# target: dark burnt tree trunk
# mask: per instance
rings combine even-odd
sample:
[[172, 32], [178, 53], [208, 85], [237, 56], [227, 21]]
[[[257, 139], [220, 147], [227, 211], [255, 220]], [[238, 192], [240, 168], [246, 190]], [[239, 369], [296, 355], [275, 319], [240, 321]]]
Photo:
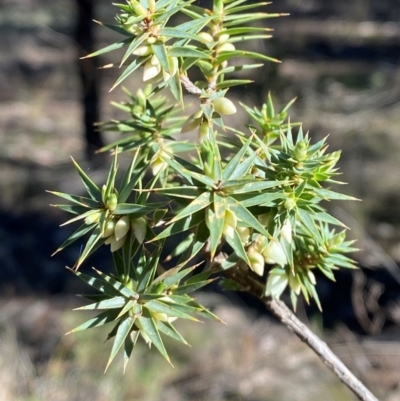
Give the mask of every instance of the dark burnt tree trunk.
[[[97, 58], [78, 60], [78, 69], [80, 78], [82, 98], [86, 148], [86, 155], [89, 160], [92, 160], [97, 150], [103, 146], [103, 141], [100, 133], [95, 130], [94, 123], [99, 122], [100, 116], [99, 96], [100, 88], [100, 81]], [[78, 8], [78, 14], [75, 38], [79, 50], [79, 57], [82, 57], [94, 51], [94, 44], [93, 21], [95, 4], [96, 0], [76, 0]]]

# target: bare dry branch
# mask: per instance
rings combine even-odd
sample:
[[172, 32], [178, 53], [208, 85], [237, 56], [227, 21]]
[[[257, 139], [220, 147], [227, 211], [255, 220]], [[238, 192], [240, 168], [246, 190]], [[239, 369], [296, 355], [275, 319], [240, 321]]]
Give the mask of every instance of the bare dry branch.
[[269, 310], [287, 327], [291, 330], [317, 354], [320, 358], [338, 377], [361, 401], [379, 401], [365, 386], [361, 381], [357, 379], [354, 375], [332, 351], [325, 342], [324, 342], [296, 317], [294, 313], [285, 305], [285, 303], [277, 299], [267, 298], [264, 301]]
[[240, 285], [243, 290], [251, 293], [262, 300], [270, 311], [289, 329], [312, 349], [320, 358], [353, 393], [362, 401], [379, 401], [366, 387], [343, 363], [333, 352], [324, 341], [323, 341], [298, 319], [292, 310], [287, 307], [285, 303], [277, 299], [264, 296], [263, 285], [254, 278], [249, 275], [249, 269], [244, 266], [238, 265], [224, 272], [226, 275]]

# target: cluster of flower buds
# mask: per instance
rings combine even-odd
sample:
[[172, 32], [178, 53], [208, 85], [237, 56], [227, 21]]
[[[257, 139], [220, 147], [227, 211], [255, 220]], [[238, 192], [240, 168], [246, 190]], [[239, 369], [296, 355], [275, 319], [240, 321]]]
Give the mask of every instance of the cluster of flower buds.
[[265, 236], [259, 235], [256, 239], [250, 246], [247, 251], [247, 253], [250, 263], [250, 268], [257, 274], [261, 276], [264, 274], [265, 264], [270, 264], [284, 266], [287, 264], [287, 259], [284, 251], [279, 241], [275, 239], [268, 240]]
[[[264, 235], [258, 235], [253, 243], [252, 243], [247, 250], [247, 254], [250, 262], [250, 268], [258, 275], [262, 276], [264, 273], [265, 264], [277, 265], [284, 267], [287, 263], [287, 257], [283, 248], [279, 240], [274, 238], [269, 240]], [[290, 220], [286, 219], [281, 228], [280, 233], [280, 237], [284, 239], [288, 244], [292, 243], [292, 226]], [[267, 225], [269, 218], [268, 213], [263, 215], [259, 216], [259, 221], [263, 224]]]
[[[131, 229], [136, 239], [141, 243], [144, 241], [147, 229], [147, 224], [145, 218], [140, 218], [130, 221], [129, 216], [112, 216], [107, 222], [101, 236], [106, 239], [104, 243], [107, 245], [111, 245], [111, 251], [114, 252], [123, 246], [127, 237], [129, 230]], [[98, 212], [92, 214], [85, 219], [85, 223], [88, 225], [98, 223], [103, 212], [99, 210]]]
[[[132, 230], [133, 234], [139, 243], [143, 243], [147, 230], [147, 225], [146, 220], [142, 217], [131, 221], [127, 215], [121, 216], [116, 216], [114, 215], [107, 221], [101, 237], [106, 239], [104, 243], [111, 246], [111, 252], [115, 252], [123, 246], [126, 240], [129, 230]], [[91, 215], [85, 219], [85, 223], [89, 225], [94, 223], [98, 223], [102, 213], [101, 211], [100, 211]]]
[[[143, 75], [143, 82], [154, 83], [160, 81], [161, 79], [165, 82], [177, 74], [179, 68], [178, 59], [175, 57], [168, 57], [169, 71], [167, 71], [162, 67], [160, 62], [158, 58], [153, 54], [149, 60], [144, 64]], [[151, 46], [145, 47], [140, 47], [133, 52], [136, 55], [138, 51], [150, 51], [149, 55], [152, 54], [152, 50]]]
[[[200, 143], [208, 136], [210, 124], [204, 115], [202, 110], [200, 110], [195, 113], [189, 116], [183, 125], [181, 130], [181, 134], [186, 133], [198, 128], [198, 138]], [[229, 99], [225, 97], [220, 97], [211, 101], [215, 112], [221, 115], [231, 115], [236, 113], [237, 111], [236, 107], [233, 102]]]

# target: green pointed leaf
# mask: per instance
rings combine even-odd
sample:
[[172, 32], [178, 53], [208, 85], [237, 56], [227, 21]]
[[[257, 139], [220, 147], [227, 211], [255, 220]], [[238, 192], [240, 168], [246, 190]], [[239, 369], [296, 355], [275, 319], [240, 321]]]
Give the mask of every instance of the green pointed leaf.
[[[215, 186], [214, 185], [214, 180], [213, 180], [209, 177], [197, 172], [187, 168], [183, 166], [175, 160], [166, 158], [163, 160], [172, 168], [188, 180], [188, 181], [191, 185], [193, 183], [193, 179], [199, 181], [205, 185], [211, 187]], [[175, 159], [177, 159], [176, 156]]]
[[103, 202], [106, 203], [108, 198], [111, 194], [113, 191], [115, 187], [115, 180], [117, 172], [118, 167], [117, 162], [118, 152], [116, 151], [114, 155], [113, 161], [110, 167], [107, 178], [106, 183], [106, 190], [105, 190]]
[[126, 302], [126, 298], [125, 298], [121, 296], [117, 296], [110, 299], [108, 299], [97, 302], [77, 308], [73, 309], [76, 310], [92, 310], [111, 309], [120, 308], [124, 306]]
[[185, 254], [183, 254], [178, 263], [187, 263], [195, 257], [199, 252], [203, 250], [208, 240], [208, 234], [209, 232], [204, 219], [197, 227], [195, 232], [195, 236], [191, 246]]
[[242, 13], [243, 11], [255, 8], [259, 8], [264, 7], [264, 6], [270, 4], [266, 2], [261, 2], [259, 3], [254, 3], [241, 6], [236, 6], [226, 7], [225, 11], [226, 15], [229, 15], [235, 13]]
[[246, 223], [249, 227], [251, 227], [260, 233], [268, 237], [269, 239], [270, 235], [266, 230], [261, 224], [254, 216], [251, 212], [250, 212], [237, 201], [231, 197], [227, 197], [226, 199], [228, 207], [232, 212], [236, 214], [237, 218], [241, 220]]
[[146, 41], [149, 35], [148, 33], [144, 33], [139, 36], [135, 37], [131, 42], [127, 50], [121, 60], [120, 66], [122, 66], [125, 62], [132, 54], [132, 52], [136, 50], [142, 43]]
[[280, 61], [279, 60], [265, 55], [261, 53], [252, 52], [241, 50], [233, 50], [231, 51], [226, 51], [220, 52], [216, 58], [217, 62], [221, 63], [225, 61], [227, 61], [235, 57], [240, 57], [256, 59], [264, 60], [279, 63]]
[[167, 202], [160, 202], [156, 203], [150, 203], [145, 206], [144, 205], [136, 204], [122, 203], [118, 204], [113, 212], [114, 215], [134, 215], [137, 217], [145, 216], [145, 215], [165, 206], [169, 203]]
[[175, 328], [171, 323], [158, 320], [157, 323], [159, 331], [168, 336], [186, 345], [189, 345], [186, 341], [182, 336]]
[[210, 233], [210, 249], [211, 257], [215, 257], [214, 256], [219, 245], [220, 244], [223, 232], [225, 217], [226, 206], [226, 202], [225, 198], [218, 195], [215, 192], [213, 195], [214, 200], [213, 207], [208, 209], [206, 222]]
[[170, 302], [168, 301], [163, 299], [162, 301], [160, 300], [156, 302], [158, 302], [171, 307], [176, 311], [170, 313], [183, 313], [188, 315], [190, 317], [188, 317], [184, 319], [189, 319], [195, 321], [199, 321], [195, 318], [190, 316], [189, 314], [196, 314], [201, 313], [201, 312], [204, 308], [197, 305], [196, 306], [192, 306], [187, 304], [176, 302]]
[[131, 34], [128, 32], [123, 28], [122, 28], [118, 25], [111, 24], [102, 22], [100, 21], [94, 20], [92, 21], [101, 26], [103, 26], [118, 33], [122, 35], [131, 37]]
[[147, 61], [150, 59], [150, 55], [146, 57], [141, 57], [137, 58], [130, 64], [126, 68], [116, 81], [110, 90], [111, 91], [116, 87], [122, 82], [137, 69]]
[[100, 275], [103, 280], [109, 284], [117, 291], [125, 297], [128, 298], [137, 300], [139, 296], [140, 295], [127, 287], [122, 283], [109, 276], [102, 272], [94, 268], [92, 269], [99, 275]]
[[138, 332], [140, 331], [134, 331], [136, 332], [131, 331], [131, 332], [126, 338], [124, 344], [124, 360], [123, 373], [127, 372], [126, 371], [126, 368], [133, 351], [134, 346], [135, 346], [140, 333]]
[[52, 204], [49, 206], [55, 207], [59, 209], [75, 215], [80, 215], [87, 212], [87, 208], [79, 205], [72, 205], [56, 204]]
[[205, 208], [211, 204], [211, 193], [209, 192], [204, 192], [195, 199], [186, 207], [175, 216], [169, 223], [170, 224], [171, 224], [190, 215], [192, 215], [197, 212]]
[[99, 50], [84, 57], [83, 56], [84, 60], [86, 58], [95, 57], [105, 53], [113, 51], [121, 48], [127, 45], [131, 42], [132, 39], [130, 37], [119, 42], [114, 43]]
[[[175, 28], [164, 28], [159, 31], [159, 35], [160, 35], [172, 38], [179, 38], [198, 41], [201, 41], [199, 37], [186, 31], [182, 29], [182, 25], [180, 28], [179, 26]], [[189, 21], [193, 24], [194, 21]]]
[[159, 61], [162, 67], [165, 71], [169, 73], [170, 71], [170, 67], [169, 65], [167, 52], [164, 43], [160, 41], [156, 41], [155, 43], [151, 45], [152, 48], [155, 55]]
[[217, 84], [216, 88], [219, 90], [220, 89], [230, 88], [236, 86], [242, 85], [246, 85], [254, 82], [253, 80], [249, 80], [241, 79], [243, 80], [237, 79], [235, 80], [227, 80]]
[[[185, 252], [190, 248], [193, 242], [195, 235], [194, 233], [190, 233], [189, 235], [180, 242], [178, 244], [175, 248], [168, 256], [166, 260], [166, 261], [183, 254]], [[204, 220], [204, 215], [203, 213], [202, 219]], [[180, 220], [179, 222], [175, 223], [176, 224], [184, 220]]]
[[96, 244], [101, 240], [103, 244], [105, 239], [103, 238], [102, 237], [102, 232], [99, 226], [97, 226], [89, 238], [77, 262], [76, 263], [75, 268], [78, 269], [83, 262], [91, 253]]
[[153, 280], [157, 270], [159, 259], [162, 249], [164, 242], [161, 242], [160, 246], [153, 252], [151, 256], [147, 261], [139, 278], [137, 289], [138, 292], [143, 292], [150, 284]]
[[233, 238], [231, 237], [226, 237], [226, 240], [228, 243], [239, 257], [246, 262], [246, 264], [250, 266], [250, 262], [248, 258], [247, 254], [244, 248], [241, 238], [236, 229], [235, 228]]
[[182, 104], [183, 100], [183, 95], [181, 81], [178, 73], [173, 76], [167, 81], [167, 84], [172, 94], [177, 101], [181, 104]]
[[174, 198], [176, 197], [189, 199], [193, 199], [199, 196], [203, 191], [200, 191], [197, 187], [193, 186], [181, 186], [177, 187], [157, 188], [153, 189], [153, 191], [159, 194], [165, 195]]
[[232, 15], [226, 16], [224, 19], [224, 25], [227, 29], [228, 28], [235, 26], [239, 26], [244, 24], [248, 22], [253, 22], [257, 20], [265, 19], [274, 18], [282, 16], [282, 14], [252, 13], [247, 13], [249, 14]]
[[218, 72], [218, 76], [221, 75], [234, 72], [247, 70], [251, 69], [258, 68], [262, 67], [264, 64], [243, 64], [245, 65], [234, 66], [230, 66], [223, 69]]
[[282, 185], [283, 181], [272, 181], [260, 179], [255, 179], [250, 182], [246, 180], [229, 181], [221, 187], [225, 190], [224, 191], [236, 194], [239, 194], [259, 191], [263, 191], [277, 186]]
[[171, 362], [163, 343], [156, 324], [153, 318], [146, 317], [142, 315], [138, 317], [142, 330], [156, 347], [164, 358], [171, 364]]
[[321, 212], [313, 214], [310, 216], [315, 220], [316, 220], [334, 225], [340, 226], [344, 228], [348, 228], [345, 224], [340, 221], [332, 216], [328, 213], [324, 212]]
[[[236, 154], [229, 162], [224, 169], [222, 176], [222, 180], [225, 184], [229, 180], [234, 180], [246, 174], [251, 164], [255, 157], [248, 157], [244, 163], [241, 162], [249, 147], [252, 141], [252, 137], [251, 136]], [[242, 167], [238, 169], [240, 162]]]
[[166, 276], [162, 279], [163, 283], [164, 283], [166, 288], [169, 288], [175, 284], [179, 284], [180, 281], [194, 270], [197, 266], [197, 265], [190, 267], [183, 270], [178, 271], [174, 274]]
[[209, 279], [207, 280], [199, 281], [195, 283], [185, 284], [180, 286], [173, 291], [174, 295], [185, 295], [195, 291], [201, 288], [206, 286], [216, 280], [217, 279]]
[[319, 188], [312, 188], [312, 191], [317, 195], [324, 199], [331, 200], [360, 200], [358, 199], [353, 197], [325, 189]]
[[101, 202], [101, 192], [100, 190], [89, 177], [88, 175], [84, 173], [84, 172], [75, 160], [71, 157], [72, 161], [78, 172], [88, 193], [92, 199], [98, 202]]
[[[100, 212], [102, 211], [98, 209], [94, 209], [96, 210], [89, 210], [61, 224], [60, 227], [62, 227], [74, 222], [84, 219]], [[105, 213], [106, 213], [106, 211], [102, 212]]]
[[168, 52], [168, 56], [172, 57], [176, 57], [204, 59], [211, 59], [211, 56], [204, 52], [196, 49], [196, 48], [192, 46], [189, 46], [181, 47], [176, 46], [171, 48]]
[[121, 186], [121, 190], [119, 194], [118, 195], [118, 203], [120, 204], [124, 204], [127, 200], [140, 179], [142, 178], [145, 173], [147, 169], [147, 166], [143, 166], [133, 177], [131, 177], [130, 181], [125, 184]]
[[96, 225], [97, 224], [88, 225], [84, 224], [78, 228], [72, 235], [68, 237], [68, 239], [64, 241], [52, 255], [52, 256], [59, 252], [80, 238], [93, 229]]
[[71, 195], [63, 193], [52, 191], [45, 191], [47, 192], [57, 196], [65, 199], [79, 205], [87, 208], [98, 209], [101, 205], [93, 199], [80, 196]]
[[105, 371], [107, 371], [108, 368], [118, 352], [124, 343], [127, 337], [130, 333], [132, 329], [135, 319], [134, 317], [127, 316], [124, 318], [122, 320], [118, 327], [118, 328], [110, 355]]
[[296, 214], [299, 218], [303, 224], [304, 227], [311, 235], [313, 237], [320, 243], [323, 243], [323, 238], [322, 240], [321, 234], [311, 216], [313, 214], [308, 212], [307, 211], [300, 208], [296, 209]]
[[246, 208], [259, 205], [260, 206], [268, 206], [268, 207], [272, 206], [274, 201], [283, 199], [287, 196], [282, 192], [280, 193], [273, 193], [251, 194], [232, 194], [231, 196], [239, 202], [242, 206]]
[[175, 317], [193, 321], [197, 321], [199, 320], [186, 313], [176, 308], [175, 306], [180, 306], [177, 304], [166, 304], [163, 302], [155, 300], [153, 300], [148, 302], [143, 306], [151, 312], [164, 313], [168, 315], [170, 317]]
[[90, 319], [84, 323], [78, 326], [66, 334], [74, 333], [80, 331], [87, 330], [87, 329], [101, 326], [111, 322], [115, 320], [118, 314], [118, 310], [110, 310], [103, 312], [98, 315], [95, 317]]
[[99, 278], [90, 276], [80, 272], [70, 269], [73, 273], [90, 286], [104, 294], [111, 297], [117, 297], [121, 295], [121, 293], [110, 284], [103, 280]]
[[204, 212], [200, 211], [189, 215], [185, 218], [183, 218], [167, 226], [168, 227], [155, 237], [152, 241], [157, 241], [164, 238], [167, 238], [178, 233], [186, 231], [196, 226], [201, 223], [204, 219]]
[[134, 308], [137, 304], [137, 301], [135, 300], [129, 300], [120, 311], [118, 315], [118, 318], [122, 317], [124, 315], [129, 311]]

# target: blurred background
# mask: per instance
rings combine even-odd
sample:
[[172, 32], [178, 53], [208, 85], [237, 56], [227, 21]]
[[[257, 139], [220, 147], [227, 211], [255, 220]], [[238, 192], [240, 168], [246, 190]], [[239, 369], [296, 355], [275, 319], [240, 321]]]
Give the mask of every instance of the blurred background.
[[[170, 370], [161, 357], [142, 346], [138, 347], [124, 377], [118, 360], [107, 375], [103, 374], [111, 344], [102, 345], [108, 330], [95, 330], [77, 335], [63, 335], [84, 320], [83, 314], [69, 312], [81, 302], [74, 294], [87, 290], [63, 267], [74, 263], [80, 250], [80, 243], [51, 258], [51, 254], [74, 228], [58, 228], [66, 216], [48, 205], [56, 201], [45, 189], [80, 194], [83, 189], [70, 161], [71, 155], [78, 160], [97, 182], [101, 182], [108, 168], [108, 156], [95, 155], [95, 149], [113, 139], [110, 135], [100, 136], [92, 130], [92, 122], [116, 117], [109, 101], [125, 99], [122, 89], [109, 90], [118, 75], [118, 70], [96, 68], [117, 60], [118, 54], [110, 53], [100, 59], [78, 62], [78, 58], [113, 41], [114, 34], [89, 22], [93, 19], [111, 22], [116, 10], [109, 0], [0, 0], [0, 393], [0, 399], [6, 401], [198, 400], [284, 401], [351, 400], [355, 399], [305, 346], [276, 322], [253, 300], [234, 294], [227, 296], [219, 290], [198, 296], [228, 324], [180, 325], [192, 349], [167, 342], [176, 368]], [[357, 272], [339, 272], [335, 286], [321, 279], [318, 287], [324, 311], [323, 316], [314, 308], [300, 305], [298, 315], [328, 342], [349, 367], [384, 401], [400, 401], [400, 271], [397, 264], [400, 260], [400, 6], [398, 0], [276, 0], [266, 11], [290, 13], [290, 17], [266, 20], [266, 25], [274, 29], [274, 39], [250, 45], [284, 61], [254, 71], [254, 85], [231, 91], [230, 98], [260, 106], [270, 90], [278, 106], [298, 97], [291, 111], [291, 121], [302, 121], [315, 141], [329, 135], [330, 151], [343, 149], [341, 162], [342, 180], [348, 182], [340, 191], [358, 198], [363, 202], [338, 202], [327, 207], [348, 226], [361, 251], [354, 255], [361, 267]], [[110, 263], [109, 252], [94, 256], [88, 265], [106, 269]], [[140, 73], [124, 82], [134, 92], [140, 83]], [[248, 120], [241, 110], [233, 123], [239, 127]]]

